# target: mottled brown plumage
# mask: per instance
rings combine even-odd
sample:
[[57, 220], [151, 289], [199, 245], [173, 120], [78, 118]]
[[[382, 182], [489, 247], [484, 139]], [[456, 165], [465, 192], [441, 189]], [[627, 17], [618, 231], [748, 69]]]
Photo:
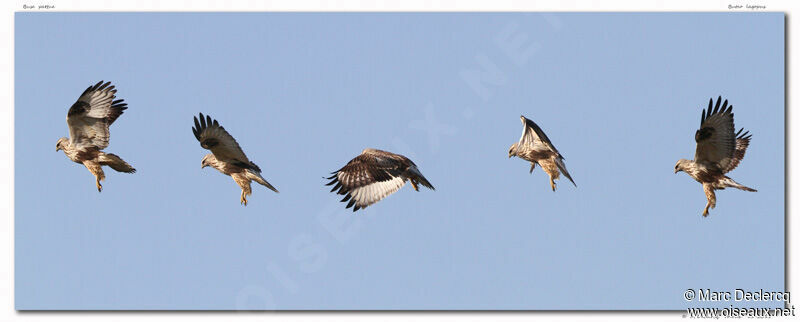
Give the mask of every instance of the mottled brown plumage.
[[406, 181], [410, 181], [415, 190], [419, 192], [418, 183], [430, 189], [435, 190], [428, 180], [422, 175], [414, 162], [404, 156], [381, 150], [367, 148], [359, 155], [353, 159], [340, 169], [332, 173], [331, 181], [325, 185], [334, 185], [331, 191], [345, 196], [340, 202], [348, 202], [346, 208], [353, 208], [354, 212], [377, 202], [400, 189]]
[[554, 146], [550, 140], [537, 124], [523, 116], [520, 116], [523, 126], [523, 132], [519, 141], [511, 146], [508, 154], [509, 158], [516, 156], [530, 162], [531, 166], [529, 172], [531, 174], [536, 165], [540, 165], [550, 178], [551, 190], [556, 191], [556, 185], [554, 180], [559, 178], [561, 172], [577, 187], [566, 168], [563, 157]]
[[199, 118], [194, 116], [194, 122], [193, 133], [203, 148], [213, 151], [203, 157], [201, 164], [201, 168], [211, 166], [224, 174], [231, 176], [235, 182], [239, 185], [242, 191], [240, 197], [240, 204], [247, 205], [247, 196], [252, 193], [251, 185], [251, 181], [255, 181], [260, 184], [277, 193], [279, 191], [261, 176], [261, 169], [253, 162], [248, 159], [235, 139], [215, 120], [200, 113]]
[[709, 100], [708, 108], [703, 110], [700, 129], [695, 132], [695, 139], [697, 144], [694, 160], [680, 159], [675, 166], [675, 173], [683, 171], [702, 184], [704, 192], [707, 198], [707, 203], [702, 214], [707, 217], [709, 208], [715, 208], [716, 202], [715, 190], [721, 190], [730, 187], [753, 192], [758, 191], [742, 185], [725, 175], [737, 167], [743, 158], [752, 136], [747, 132], [742, 133], [742, 129], [735, 133], [734, 118], [732, 107], [726, 99], [723, 103], [720, 95], [715, 106], [713, 102], [713, 98]]
[[96, 84], [87, 88], [69, 110], [66, 119], [69, 128], [70, 138], [61, 137], [57, 142], [56, 151], [63, 150], [66, 156], [74, 162], [82, 164], [95, 176], [97, 191], [103, 191], [100, 182], [106, 178], [101, 166], [108, 166], [119, 172], [132, 173], [137, 172], [134, 168], [116, 155], [101, 151], [109, 146], [110, 133], [109, 127], [127, 108], [127, 104], [122, 99], [114, 100], [117, 90], [108, 82], [101, 81]]

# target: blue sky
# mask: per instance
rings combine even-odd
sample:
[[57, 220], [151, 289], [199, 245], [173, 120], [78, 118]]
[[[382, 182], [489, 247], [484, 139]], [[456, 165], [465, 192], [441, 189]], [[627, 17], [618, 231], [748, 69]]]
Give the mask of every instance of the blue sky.
[[[15, 17], [16, 309], [682, 309], [689, 305], [682, 297], [688, 288], [782, 290], [784, 281], [784, 15], [779, 13], [602, 13], [541, 14], [521, 13], [270, 13], [17, 13]], [[100, 80], [112, 80], [130, 107], [114, 125], [109, 149], [138, 168], [134, 176], [107, 170], [103, 193], [97, 193], [90, 172], [53, 149], [58, 138], [69, 134], [63, 117], [82, 90]], [[720, 95], [733, 104], [736, 124], [754, 135], [745, 160], [729, 176], [759, 192], [718, 191], [718, 204], [707, 219], [700, 216], [706, 201], [700, 185], [684, 174], [672, 174], [677, 159], [694, 157], [694, 133], [708, 99]], [[375, 205], [353, 215], [326, 186], [324, 178], [369, 146], [410, 156], [437, 189], [415, 192], [408, 186]], [[192, 117], [200, 111], [218, 119], [281, 194], [256, 185], [247, 208], [239, 205], [239, 189], [230, 178], [200, 164], [204, 151], [191, 134]], [[520, 114], [537, 121], [562, 153], [578, 188], [561, 179], [554, 194], [540, 168], [528, 175], [528, 164], [506, 154], [521, 132]]]

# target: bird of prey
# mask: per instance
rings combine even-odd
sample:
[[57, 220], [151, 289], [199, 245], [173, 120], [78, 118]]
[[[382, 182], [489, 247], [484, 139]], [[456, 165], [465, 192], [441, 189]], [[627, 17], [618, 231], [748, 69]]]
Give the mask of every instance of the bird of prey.
[[516, 156], [525, 160], [529, 161], [531, 165], [529, 173], [531, 174], [537, 164], [549, 175], [551, 188], [554, 192], [556, 188], [554, 180], [559, 178], [561, 172], [577, 187], [566, 168], [563, 157], [554, 146], [548, 137], [537, 124], [523, 116], [520, 116], [523, 127], [522, 135], [517, 143], [512, 144], [508, 152], [509, 158]]
[[345, 196], [340, 202], [348, 202], [346, 208], [353, 208], [354, 212], [377, 202], [400, 189], [409, 180], [415, 190], [419, 191], [418, 184], [433, 190], [436, 190], [431, 184], [421, 173], [414, 162], [402, 155], [376, 149], [368, 148], [363, 150], [361, 154], [355, 157], [339, 170], [332, 172], [333, 176], [326, 178], [333, 180], [325, 185], [335, 185], [330, 191]]
[[101, 81], [96, 84], [87, 88], [70, 108], [66, 118], [70, 135], [69, 139], [62, 137], [57, 142], [56, 151], [63, 150], [66, 156], [74, 162], [82, 164], [95, 176], [98, 192], [102, 191], [101, 181], [105, 179], [105, 175], [102, 166], [108, 166], [118, 172], [133, 173], [137, 171], [117, 155], [101, 151], [109, 146], [109, 140], [110, 136], [109, 127], [127, 108], [127, 104], [122, 99], [114, 100], [117, 89], [108, 82]]
[[694, 160], [680, 159], [675, 166], [675, 173], [683, 171], [700, 183], [701, 183], [707, 199], [707, 203], [702, 214], [705, 218], [708, 214], [709, 208], [714, 208], [716, 204], [715, 190], [721, 190], [730, 187], [753, 192], [757, 190], [741, 185], [725, 175], [738, 166], [744, 156], [752, 135], [748, 135], [749, 131], [743, 133], [743, 128], [735, 133], [734, 118], [732, 111], [732, 105], [728, 105], [727, 99], [723, 103], [720, 95], [712, 111], [713, 98], [709, 100], [708, 108], [702, 112], [700, 129], [695, 132], [696, 151]]
[[246, 206], [247, 202], [246, 197], [252, 193], [251, 186], [251, 181], [255, 181], [264, 186], [277, 193], [279, 191], [261, 176], [261, 170], [256, 164], [249, 160], [234, 138], [215, 120], [200, 113], [199, 118], [194, 116], [194, 127], [192, 128], [194, 135], [202, 147], [213, 152], [204, 156], [201, 163], [201, 168], [211, 166], [224, 174], [231, 176], [236, 183], [240, 186], [242, 190], [240, 198], [240, 203]]

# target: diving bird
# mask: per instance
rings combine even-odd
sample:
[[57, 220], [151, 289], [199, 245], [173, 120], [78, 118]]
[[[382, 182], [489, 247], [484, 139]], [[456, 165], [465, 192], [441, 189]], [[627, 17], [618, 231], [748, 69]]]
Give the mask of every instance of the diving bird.
[[523, 127], [522, 135], [518, 142], [511, 145], [508, 154], [509, 158], [516, 156], [531, 163], [530, 172], [531, 174], [537, 164], [549, 175], [551, 188], [555, 192], [556, 186], [554, 180], [559, 178], [561, 172], [577, 187], [566, 168], [563, 157], [553, 145], [548, 137], [537, 124], [523, 116], [520, 116]]
[[368, 148], [363, 150], [361, 154], [355, 157], [339, 170], [332, 172], [333, 176], [326, 178], [333, 180], [325, 185], [335, 185], [330, 191], [345, 196], [340, 202], [348, 202], [346, 208], [353, 208], [354, 212], [377, 202], [400, 189], [406, 181], [410, 182], [415, 190], [419, 191], [418, 184], [430, 189], [436, 190], [422, 174], [414, 162], [402, 155], [376, 149]]
[[105, 176], [102, 166], [108, 166], [119, 172], [132, 173], [137, 172], [132, 166], [115, 154], [103, 152], [109, 145], [110, 134], [109, 127], [128, 107], [122, 99], [114, 100], [117, 89], [108, 82], [101, 81], [96, 84], [87, 88], [69, 109], [66, 119], [69, 130], [70, 138], [62, 137], [57, 142], [56, 151], [63, 150], [66, 156], [74, 162], [82, 164], [95, 176], [98, 192], [102, 191], [101, 181], [105, 180]]
[[705, 108], [701, 115], [701, 127], [695, 132], [696, 150], [694, 160], [679, 159], [674, 168], [675, 174], [682, 170], [701, 184], [707, 199], [707, 203], [702, 214], [705, 218], [708, 214], [709, 208], [713, 209], [716, 204], [715, 190], [721, 190], [730, 187], [753, 192], [758, 191], [735, 182], [725, 174], [736, 168], [743, 158], [752, 136], [748, 131], [743, 133], [743, 128], [735, 133], [734, 116], [731, 106], [726, 99], [723, 103], [720, 95], [712, 111], [713, 98], [710, 99], [707, 110]]
[[260, 184], [277, 193], [279, 191], [263, 178], [261, 174], [261, 170], [256, 164], [249, 160], [234, 138], [215, 120], [200, 113], [199, 118], [194, 116], [194, 127], [192, 128], [194, 135], [202, 147], [213, 152], [204, 156], [201, 163], [201, 168], [211, 166], [223, 174], [231, 176], [236, 183], [241, 187], [240, 203], [245, 206], [248, 204], [247, 196], [252, 194], [251, 186], [251, 182], [255, 181]]

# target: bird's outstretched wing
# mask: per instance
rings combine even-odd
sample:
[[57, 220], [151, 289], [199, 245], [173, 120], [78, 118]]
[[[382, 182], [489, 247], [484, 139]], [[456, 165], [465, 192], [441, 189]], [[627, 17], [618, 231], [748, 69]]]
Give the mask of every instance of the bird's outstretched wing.
[[[522, 122], [524, 126], [522, 135], [518, 144], [521, 145], [526, 145], [530, 147], [535, 151], [550, 151], [556, 154], [556, 164], [560, 171], [577, 187], [577, 186], [569, 173], [563, 161], [564, 159], [541, 128], [533, 121], [523, 116], [520, 116]], [[533, 165], [530, 170], [533, 171]]]
[[412, 165], [407, 158], [388, 152], [376, 150], [366, 151], [359, 155], [339, 170], [334, 172], [328, 179], [333, 179], [326, 185], [334, 185], [331, 191], [346, 196], [340, 201], [348, 203], [346, 208], [354, 207], [353, 211], [359, 210], [377, 202], [400, 189], [406, 181], [401, 175]]
[[695, 162], [714, 165], [721, 171], [729, 168], [734, 161], [734, 156], [737, 146], [737, 142], [734, 124], [734, 116], [732, 112], [732, 105], [728, 105], [728, 100], [722, 102], [721, 95], [714, 106], [713, 99], [710, 99], [707, 110], [704, 108], [701, 118], [701, 127], [695, 132], [696, 147]]
[[256, 164], [249, 160], [235, 139], [219, 124], [217, 120], [213, 120], [210, 116], [205, 116], [200, 112], [199, 117], [194, 117], [194, 127], [192, 128], [194, 135], [203, 148], [210, 150], [219, 161], [227, 162], [239, 167], [254, 170], [261, 173], [261, 170]]
[[743, 133], [743, 128], [736, 133], [736, 145], [733, 157], [731, 161], [728, 165], [723, 171], [723, 173], [729, 172], [736, 168], [743, 158], [744, 158], [747, 147], [748, 148], [752, 135], [747, 131]]
[[547, 150], [558, 153], [558, 151], [544, 132], [535, 122], [523, 116], [519, 116], [523, 124], [523, 130], [522, 135], [519, 141], [519, 145], [526, 145], [537, 151], [542, 151]]
[[116, 91], [115, 87], [108, 82], [101, 81], [96, 84], [87, 88], [69, 110], [66, 118], [70, 134], [70, 143], [76, 148], [81, 150], [94, 149], [101, 150], [108, 147], [110, 136], [109, 127], [127, 108], [127, 103], [124, 103], [122, 99], [114, 100]]

